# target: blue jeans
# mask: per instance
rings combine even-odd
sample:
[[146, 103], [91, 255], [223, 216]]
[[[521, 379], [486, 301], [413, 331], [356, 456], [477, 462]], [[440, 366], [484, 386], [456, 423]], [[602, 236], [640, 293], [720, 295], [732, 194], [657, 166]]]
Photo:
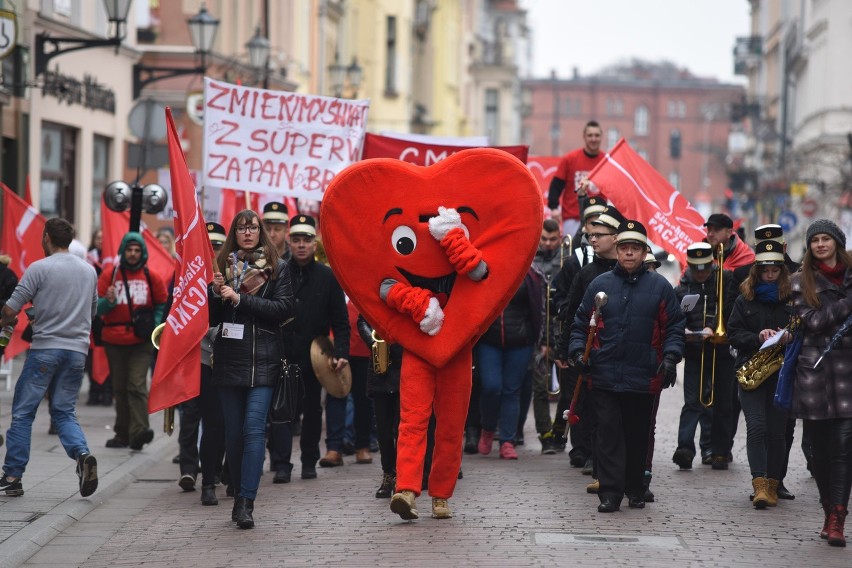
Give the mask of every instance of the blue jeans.
[[346, 426], [347, 402], [349, 397], [337, 398], [327, 394], [326, 399], [326, 446], [328, 451], [333, 451], [342, 452], [343, 448], [344, 434]]
[[16, 384], [12, 407], [12, 420], [7, 433], [7, 449], [3, 471], [11, 477], [22, 477], [29, 460], [32, 426], [38, 407], [46, 392], [50, 395], [50, 414], [54, 422], [61, 443], [69, 458], [76, 459], [80, 454], [89, 452], [86, 440], [78, 421], [75, 410], [85, 366], [86, 354], [63, 349], [40, 349], [29, 351], [20, 376]]
[[480, 343], [478, 349], [482, 386], [480, 397], [483, 430], [492, 431], [498, 430], [498, 438], [501, 444], [505, 442], [514, 442], [517, 428], [520, 408], [520, 391], [533, 351], [533, 345], [514, 348], [500, 348]]
[[265, 457], [265, 439], [266, 421], [272, 398], [273, 386], [258, 386], [256, 387], [218, 387], [223, 411], [225, 431], [226, 452], [232, 486], [238, 490], [237, 496], [255, 500]]

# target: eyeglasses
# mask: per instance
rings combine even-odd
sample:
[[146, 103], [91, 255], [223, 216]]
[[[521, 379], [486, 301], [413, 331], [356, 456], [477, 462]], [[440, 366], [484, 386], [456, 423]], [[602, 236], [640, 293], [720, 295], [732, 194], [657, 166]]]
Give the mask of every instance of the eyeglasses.
[[247, 233], [254, 234], [258, 232], [260, 228], [259, 225], [239, 225], [235, 228], [237, 233]]
[[608, 236], [612, 236], [616, 234], [614, 233], [591, 233], [587, 235], [589, 239], [599, 239]]

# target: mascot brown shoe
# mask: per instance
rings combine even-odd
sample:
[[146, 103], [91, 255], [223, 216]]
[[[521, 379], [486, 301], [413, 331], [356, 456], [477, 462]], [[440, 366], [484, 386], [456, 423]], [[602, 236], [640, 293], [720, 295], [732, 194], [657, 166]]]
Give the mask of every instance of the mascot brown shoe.
[[413, 491], [408, 490], [404, 490], [393, 495], [390, 506], [392, 512], [398, 514], [403, 520], [413, 520], [419, 518], [415, 501], [416, 497]]
[[443, 519], [452, 518], [452, 513], [449, 507], [448, 500], [441, 498], [432, 498], [432, 517], [436, 519]]

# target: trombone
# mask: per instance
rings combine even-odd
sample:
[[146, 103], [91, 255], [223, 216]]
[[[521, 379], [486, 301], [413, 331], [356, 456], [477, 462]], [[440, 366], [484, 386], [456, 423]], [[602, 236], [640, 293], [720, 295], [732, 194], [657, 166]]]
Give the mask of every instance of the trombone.
[[[554, 275], [551, 275], [551, 281], [546, 282], [545, 317], [545, 341], [546, 353], [543, 359], [545, 369], [548, 373], [547, 385], [547, 393], [549, 397], [555, 397], [561, 394], [561, 387], [559, 379], [559, 371], [553, 373], [553, 364], [551, 358], [551, 318], [552, 314], [551, 309], [552, 294], [553, 290], [551, 284]], [[560, 242], [560, 260], [559, 264], [560, 270], [563, 268], [567, 249], [569, 256], [572, 252], [572, 239], [571, 235], [565, 235]], [[560, 333], [562, 325], [560, 321]]]
[[[705, 352], [702, 345], [702, 352], [700, 368], [699, 402], [706, 408], [712, 407], [714, 400], [714, 396], [716, 361], [716, 357], [718, 346], [722, 344], [728, 343], [728, 337], [725, 326], [723, 313], [724, 299], [724, 271], [723, 267], [724, 259], [724, 243], [718, 244], [718, 266], [716, 278], [716, 292], [717, 304], [716, 308], [717, 320], [716, 326], [713, 333], [707, 340], [713, 345], [713, 352], [711, 372], [710, 391], [709, 399], [705, 401], [704, 394], [704, 378]], [[704, 303], [704, 319], [706, 323], [707, 303], [707, 298], [705, 294]]]

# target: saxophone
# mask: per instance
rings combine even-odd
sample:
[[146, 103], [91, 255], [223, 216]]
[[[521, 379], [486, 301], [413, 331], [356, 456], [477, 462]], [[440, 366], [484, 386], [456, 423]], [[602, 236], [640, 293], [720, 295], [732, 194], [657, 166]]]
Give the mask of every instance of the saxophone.
[[[786, 344], [777, 343], [767, 349], [759, 351], [737, 370], [736, 375], [738, 381], [743, 390], [750, 391], [759, 387], [763, 382], [781, 369], [784, 359]], [[790, 322], [780, 333], [788, 332], [793, 335], [800, 322], [797, 317], [793, 317]]]

